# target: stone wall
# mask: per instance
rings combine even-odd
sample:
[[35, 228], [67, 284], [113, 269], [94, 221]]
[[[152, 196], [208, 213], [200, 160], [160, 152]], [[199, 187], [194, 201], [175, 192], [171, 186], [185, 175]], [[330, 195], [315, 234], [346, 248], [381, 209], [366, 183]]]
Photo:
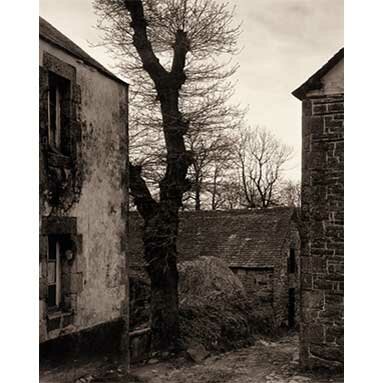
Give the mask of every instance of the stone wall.
[[257, 324], [259, 328], [265, 331], [269, 331], [275, 327], [274, 314], [273, 308], [274, 304], [274, 294], [273, 290], [274, 278], [274, 267], [267, 267], [263, 268], [230, 268], [238, 277], [242, 283], [246, 292], [247, 296], [251, 303]]
[[[44, 40], [40, 40], [40, 342], [121, 319], [127, 307], [126, 266], [126, 244], [128, 197], [127, 179], [128, 137], [127, 132], [128, 110], [128, 88], [126, 84], [113, 79], [64, 50]], [[70, 149], [63, 155], [48, 148], [47, 131], [47, 101], [48, 77], [51, 72], [66, 79], [70, 84], [69, 122], [65, 127]], [[49, 293], [47, 285], [48, 265], [47, 256], [50, 238], [59, 237], [62, 252], [60, 257], [62, 301], [57, 309], [48, 310], [47, 301]]]
[[[314, 92], [303, 100], [303, 145], [302, 182], [302, 222], [301, 291], [301, 346], [300, 355], [302, 366], [310, 368], [322, 367], [341, 368], [343, 364], [343, 267], [344, 263], [343, 244], [343, 159], [344, 155], [343, 140], [343, 110], [344, 98], [343, 93], [325, 95]], [[342, 85], [343, 77], [338, 82]]]

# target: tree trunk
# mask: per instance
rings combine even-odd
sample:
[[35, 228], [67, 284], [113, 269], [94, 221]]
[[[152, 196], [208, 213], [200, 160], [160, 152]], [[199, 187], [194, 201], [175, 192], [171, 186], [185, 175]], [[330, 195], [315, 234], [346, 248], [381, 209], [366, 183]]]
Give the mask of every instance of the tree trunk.
[[160, 182], [160, 202], [156, 202], [151, 198], [151, 205], [147, 211], [139, 208], [143, 204], [136, 200], [140, 212], [144, 219], [145, 224], [144, 231], [144, 256], [151, 283], [151, 311], [152, 349], [158, 351], [166, 351], [179, 352], [183, 347], [180, 335], [178, 307], [178, 281], [176, 241], [178, 233], [179, 209], [182, 205], [182, 195], [190, 186], [190, 182], [186, 179], [187, 169], [191, 162], [191, 158], [184, 145], [183, 136], [186, 126], [178, 109], [178, 92], [173, 90], [160, 92], [160, 99], [163, 118], [164, 132], [167, 150], [167, 164], [165, 176]]
[[176, 352], [182, 349], [180, 338], [178, 307], [178, 273], [176, 263], [176, 240], [178, 229], [178, 217], [160, 209], [158, 213], [145, 222], [144, 239], [144, 256], [148, 265], [147, 269], [151, 282], [151, 317], [152, 339], [152, 349], [160, 351], [169, 351]]
[[216, 203], [217, 185], [217, 169], [216, 167], [214, 171], [213, 186], [212, 199], [211, 206], [212, 210], [216, 210]]
[[195, 210], [199, 211], [200, 209], [201, 211], [201, 198], [200, 181], [198, 177], [196, 178], [195, 193]]
[[133, 43], [143, 63], [143, 67], [150, 76], [153, 81], [161, 107], [163, 130], [167, 152], [166, 163], [166, 173], [159, 183], [160, 189], [159, 203], [153, 199], [147, 186], [141, 176], [141, 168], [136, 166], [130, 166], [130, 189], [134, 197], [134, 201], [145, 223], [144, 234], [144, 255], [149, 276], [151, 280], [152, 348], [161, 351], [178, 351], [182, 347], [180, 337], [178, 307], [178, 293], [177, 288], [178, 282], [176, 241], [178, 232], [178, 216], [184, 192], [190, 189], [190, 183], [186, 178], [188, 168], [192, 162], [191, 154], [185, 148], [184, 136], [187, 131], [189, 124], [184, 118], [179, 109], [179, 92], [186, 79], [184, 71], [186, 56], [191, 47], [186, 32], [177, 29], [175, 38], [172, 68], [170, 72], [165, 69], [155, 55], [146, 30], [147, 24], [144, 14], [142, 0], [124, 0], [125, 5], [131, 16], [131, 26], [134, 30]]

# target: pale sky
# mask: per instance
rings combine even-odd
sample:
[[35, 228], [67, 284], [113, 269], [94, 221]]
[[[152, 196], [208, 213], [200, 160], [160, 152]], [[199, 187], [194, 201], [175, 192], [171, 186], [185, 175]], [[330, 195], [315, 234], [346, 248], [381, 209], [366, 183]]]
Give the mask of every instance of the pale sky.
[[[301, 131], [301, 103], [291, 95], [291, 92], [307, 79], [343, 46], [343, 0], [231, 0], [232, 3], [237, 5], [237, 21], [243, 21], [243, 31], [239, 44], [244, 48], [236, 59], [240, 65], [236, 78], [238, 82], [236, 89], [235, 101], [249, 108], [247, 119], [248, 124], [265, 126], [285, 143], [294, 147], [296, 156], [289, 165], [286, 176], [296, 180], [300, 179]], [[91, 48], [89, 42], [97, 43], [99, 33], [95, 28], [96, 20], [90, 0], [40, 0], [40, 15], [80, 46], [99, 62], [111, 69], [113, 62], [103, 48]]]

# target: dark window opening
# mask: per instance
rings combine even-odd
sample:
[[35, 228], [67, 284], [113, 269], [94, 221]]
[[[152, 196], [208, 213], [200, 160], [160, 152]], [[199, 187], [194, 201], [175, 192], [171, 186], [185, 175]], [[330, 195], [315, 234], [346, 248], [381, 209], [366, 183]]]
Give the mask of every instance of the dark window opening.
[[48, 78], [48, 143], [51, 150], [65, 155], [69, 155], [69, 146], [68, 133], [70, 118], [70, 81], [62, 77], [50, 72]]
[[48, 288], [48, 299], [47, 304], [49, 308], [52, 307], [56, 307], [56, 285], [49, 285]]
[[48, 236], [48, 260], [51, 261], [55, 261], [56, 259], [56, 248], [57, 236], [53, 235], [49, 235], [51, 236]]
[[296, 259], [295, 250], [294, 248], [290, 248], [289, 256], [288, 261], [288, 273], [295, 273], [296, 271]]
[[48, 308], [59, 308], [61, 301], [61, 251], [60, 240], [59, 236], [52, 235], [48, 237], [48, 273], [47, 277], [48, 289], [48, 300], [47, 302]]
[[60, 310], [64, 308], [65, 304], [64, 295], [65, 297], [65, 291], [68, 287], [63, 280], [63, 275], [68, 267], [69, 257], [68, 251], [73, 249], [72, 243], [68, 235], [48, 235], [47, 270], [47, 283], [48, 287], [47, 302], [48, 309], [53, 310]]

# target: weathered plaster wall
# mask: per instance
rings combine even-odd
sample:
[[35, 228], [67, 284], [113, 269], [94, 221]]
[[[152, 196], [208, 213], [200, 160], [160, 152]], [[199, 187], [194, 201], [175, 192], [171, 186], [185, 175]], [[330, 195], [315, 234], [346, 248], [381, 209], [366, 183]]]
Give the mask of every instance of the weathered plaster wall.
[[[311, 93], [304, 99], [302, 108], [303, 114], [302, 209], [302, 228], [301, 285], [301, 313], [300, 354], [302, 366], [309, 368], [323, 367], [338, 368], [343, 367], [343, 303], [344, 227], [343, 177], [344, 151], [344, 125], [343, 60], [323, 78], [323, 89]], [[334, 89], [338, 92], [333, 94]]]
[[[78, 149], [81, 153], [81, 164], [83, 176], [80, 198], [67, 212], [54, 214], [76, 218], [77, 234], [81, 239], [81, 243], [71, 268], [70, 283], [72, 295], [71, 309], [75, 312], [70, 324], [64, 329], [60, 328], [47, 333], [46, 329], [46, 313], [44, 300], [40, 300], [40, 331], [41, 341], [53, 338], [59, 335], [87, 328], [122, 317], [126, 297], [125, 282], [126, 251], [125, 246], [127, 218], [127, 155], [128, 87], [109, 78], [65, 52], [40, 40], [40, 65], [43, 65], [43, 53], [47, 52], [76, 68], [76, 82], [81, 90], [81, 99], [76, 116], [81, 132], [81, 145]], [[51, 207], [46, 204], [41, 207], [41, 219], [51, 213]]]

